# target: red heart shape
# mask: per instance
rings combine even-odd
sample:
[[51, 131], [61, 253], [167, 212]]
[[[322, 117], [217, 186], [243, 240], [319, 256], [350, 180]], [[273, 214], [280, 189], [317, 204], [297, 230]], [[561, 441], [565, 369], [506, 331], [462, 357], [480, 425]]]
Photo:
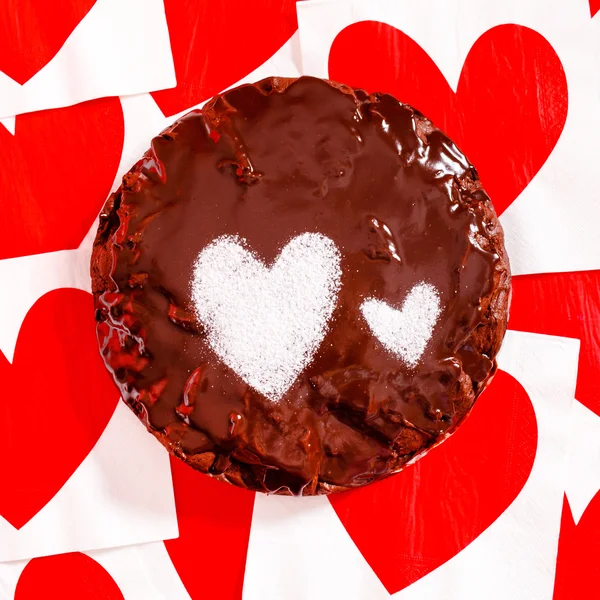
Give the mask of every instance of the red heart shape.
[[[344, 494], [331, 496], [330, 501], [352, 539], [390, 594], [400, 591], [446, 562], [473, 541], [501, 515], [518, 495], [529, 476], [535, 457], [537, 445], [537, 426], [533, 408], [526, 392], [516, 380], [505, 372], [499, 371], [490, 387], [477, 402], [471, 414], [455, 434], [412, 466], [381, 482]], [[373, 529], [373, 511], [377, 514], [397, 515], [397, 519], [386, 519], [384, 529]]]
[[581, 343], [578, 370], [576, 396], [578, 400], [591, 410], [600, 416], [600, 388], [597, 383], [600, 372], [600, 354], [598, 347], [600, 332], [600, 271], [546, 274], [514, 277], [512, 283], [513, 293], [509, 325], [511, 329], [580, 339]]
[[590, 12], [592, 19], [599, 10], [600, 12], [600, 0], [589, 0], [590, 4]]
[[600, 554], [600, 491], [592, 500], [586, 509], [577, 525], [575, 525], [567, 498], [564, 499], [558, 553], [554, 595], [554, 600], [578, 600], [595, 597], [600, 583], [600, 562], [598, 558]]
[[21, 115], [16, 118], [15, 136], [0, 125], [0, 196], [7, 200], [3, 203], [0, 221], [0, 259], [66, 249], [77, 248], [91, 227], [112, 186], [120, 160], [124, 136], [123, 112], [117, 97], [87, 102], [70, 107]]
[[567, 115], [567, 82], [560, 59], [546, 39], [538, 33], [526, 27], [515, 25], [501, 25], [488, 30], [473, 45], [463, 66], [456, 94], [452, 90], [442, 74], [426, 52], [406, 34], [384, 23], [362, 22], [347, 27], [334, 39], [329, 58], [329, 74], [332, 79], [372, 91], [376, 90], [390, 93], [421, 111], [452, 138], [473, 162], [499, 214], [511, 204], [541, 168], [560, 137]]
[[74, 29], [87, 14], [96, 0], [35, 0], [4, 0], [0, 5], [0, 70], [22, 85], [46, 65], [58, 52]]
[[14, 600], [63, 600], [67, 599], [80, 600], [124, 600], [122, 593], [113, 579], [103, 567], [85, 554], [77, 553], [69, 553], [61, 555], [33, 559], [26, 566], [22, 572], [16, 587]]
[[12, 366], [0, 352], [0, 379], [3, 388], [0, 397], [0, 423], [4, 424], [0, 442], [0, 476], [3, 492], [0, 496], [0, 514], [18, 530], [53, 498], [92, 449], [115, 410], [119, 397], [99, 355], [93, 317], [93, 300], [90, 294], [79, 290], [61, 289], [50, 292], [38, 300], [28, 313], [20, 331]]
[[151, 93], [165, 116], [170, 116], [206, 100], [249, 74], [267, 60], [290, 38], [297, 28], [295, 0], [229, 0], [225, 2], [212, 2], [205, 0], [164, 0], [178, 85], [177, 88]]
[[171, 457], [171, 465], [179, 531], [179, 538], [164, 542], [168, 553], [185, 587], [192, 598], [219, 598], [224, 600], [241, 598], [245, 566], [255, 494], [246, 490], [225, 484], [199, 473], [178, 459]]

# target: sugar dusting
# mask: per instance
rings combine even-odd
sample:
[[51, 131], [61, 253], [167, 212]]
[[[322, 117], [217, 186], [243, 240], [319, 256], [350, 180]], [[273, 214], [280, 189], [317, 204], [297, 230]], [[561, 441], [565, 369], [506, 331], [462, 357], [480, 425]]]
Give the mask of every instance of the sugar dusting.
[[287, 244], [271, 267], [267, 267], [245, 247], [245, 241], [235, 236], [221, 236], [203, 249], [196, 260], [191, 288], [197, 314], [207, 329], [209, 343], [215, 353], [244, 381], [272, 401], [279, 401], [310, 362], [324, 337], [335, 305], [341, 279], [340, 254], [332, 240], [320, 234], [306, 233], [294, 238]]
[[441, 311], [439, 294], [436, 288], [430, 284], [420, 282], [414, 286], [406, 297], [400, 310], [392, 307], [383, 301], [374, 299], [366, 299], [361, 306], [361, 311], [371, 330], [386, 349], [398, 357], [408, 366], [412, 368], [416, 367], [419, 362], [432, 335], [436, 323]]

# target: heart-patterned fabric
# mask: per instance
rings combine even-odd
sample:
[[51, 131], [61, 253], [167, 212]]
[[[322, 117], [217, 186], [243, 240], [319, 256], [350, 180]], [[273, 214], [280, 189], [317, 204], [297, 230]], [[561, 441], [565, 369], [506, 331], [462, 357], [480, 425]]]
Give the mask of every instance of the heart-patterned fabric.
[[[366, 89], [387, 92], [420, 110], [457, 143], [475, 165], [499, 215], [513, 202], [541, 168], [559, 139], [567, 117], [568, 99], [566, 78], [560, 59], [553, 48], [541, 34], [527, 27], [510, 24], [495, 27], [487, 31], [475, 42], [464, 63], [456, 93], [450, 87], [440, 70], [423, 48], [403, 32], [385, 23], [366, 21], [347, 26], [334, 40], [329, 54], [329, 75], [332, 79]], [[365, 46], [371, 47], [373, 52], [363, 52]]]
[[[230, 68], [227, 66], [228, 62], [215, 58], [211, 58], [210, 63], [218, 65], [218, 73], [214, 73], [211, 78], [210, 74], [206, 81], [202, 81], [200, 86], [195, 81], [190, 78], [180, 84], [176, 90], [170, 92], [176, 94], [172, 102], [169, 97], [165, 99], [164, 104], [161, 105], [166, 113], [172, 114], [192, 104], [201, 99], [205, 98], [222, 87], [225, 87], [220, 83], [214, 81], [219, 77], [227, 75], [229, 78], [226, 83], [232, 82], [239, 76], [232, 72], [237, 68], [233, 66]], [[47, 233], [41, 232], [49, 242], [41, 242], [25, 243], [23, 253], [30, 253], [35, 252], [37, 248], [41, 248], [43, 252], [46, 248], [53, 249], [57, 249], [63, 247], [71, 247], [77, 244], [81, 237], [79, 230], [84, 231], [87, 225], [83, 221], [87, 221], [85, 216], [80, 225], [74, 217], [72, 225], [63, 230], [48, 226]], [[397, 504], [393, 490], [383, 489], [383, 485], [381, 488], [373, 497], [368, 499], [364, 502], [352, 500], [352, 495], [348, 497], [347, 501], [342, 508], [346, 510], [345, 518], [350, 518], [352, 514], [357, 514], [353, 522], [364, 521], [364, 539], [372, 533], [369, 526], [369, 510], [376, 498], [379, 506], [387, 506], [392, 510], [397, 510]], [[181, 54], [181, 61], [190, 47], [194, 49], [198, 47], [198, 43], [190, 46], [192, 39], [196, 34], [197, 24], [186, 16], [183, 16], [183, 11], [178, 11], [175, 3], [171, 3], [171, 10], [167, 2], [167, 12], [171, 11], [173, 18], [168, 13], [172, 39], [174, 43], [179, 43], [184, 50]], [[404, 571], [408, 573], [404, 579], [399, 574], [398, 578], [402, 579], [402, 583], [395, 586], [393, 582], [390, 586], [390, 589], [398, 589], [404, 585], [408, 584], [432, 569], [436, 565], [427, 565], [421, 570], [415, 567], [415, 560], [418, 564], [418, 558], [412, 556], [413, 562], [411, 563], [409, 558], [406, 565], [402, 564]], [[412, 93], [432, 96], [431, 100], [432, 104], [423, 110], [435, 118], [439, 118], [433, 113], [440, 108], [439, 103], [444, 111], [445, 99], [445, 94], [430, 93], [429, 86], [422, 83], [414, 87]], [[198, 580], [197, 561], [194, 560], [191, 550], [194, 546], [194, 541], [201, 532], [199, 528], [189, 542], [190, 552], [186, 554], [189, 570], [189, 577]], [[522, 477], [529, 471], [530, 465], [519, 465], [517, 471], [520, 477], [516, 478], [505, 476], [503, 481], [510, 481], [510, 494], [517, 494]], [[219, 491], [223, 489], [222, 493], [213, 508], [222, 507], [227, 503], [222, 500], [230, 498], [237, 493], [245, 493], [226, 487], [214, 482], [209, 481], [208, 483], [213, 483]], [[228, 515], [223, 514], [223, 518], [215, 529], [214, 535], [217, 540], [223, 540], [223, 532], [229, 534], [231, 527], [231, 520], [225, 517]], [[519, 63], [509, 57], [505, 59], [508, 69], [507, 76], [510, 80], [519, 82], [520, 77], [518, 73]], [[56, 231], [63, 231], [62, 235], [66, 235], [68, 231], [73, 231], [73, 227], [79, 228], [77, 234], [79, 237], [73, 242], [69, 240], [63, 244], [59, 239], [57, 243], [52, 236], [58, 235]], [[552, 286], [552, 282], [545, 279], [527, 281], [527, 290], [530, 286], [538, 293], [542, 288], [547, 289]], [[468, 443], [465, 442], [465, 452], [464, 456], [466, 456], [467, 448], [474, 444], [479, 443], [479, 439], [476, 434], [473, 428], [469, 429], [465, 428], [460, 433], [467, 437], [467, 432], [470, 431]], [[494, 384], [493, 390], [497, 390], [499, 395], [503, 394], [508, 397], [513, 397], [513, 392], [501, 383], [505, 380], [499, 377]], [[556, 332], [552, 330], [552, 318], [551, 312], [548, 308], [543, 314], [548, 318], [539, 327], [547, 333], [560, 333], [560, 331]], [[387, 565], [379, 566], [379, 571], [385, 573], [386, 568], [390, 571], [398, 569], [397, 565], [390, 564], [393, 562], [385, 548], [378, 548], [380, 556], [384, 554], [389, 558]], [[517, 439], [521, 441], [523, 427], [517, 418], [510, 418], [511, 425], [506, 424], [507, 431], [512, 427], [518, 434]], [[270, 7], [268, 18], [258, 13], [257, 18], [269, 31], [273, 31], [272, 21], [273, 12]], [[188, 504], [188, 514], [197, 514], [206, 515], [206, 507], [202, 504], [194, 504], [194, 506]], [[565, 282], [565, 297], [570, 298], [578, 302], [583, 300], [581, 294], [572, 294], [572, 287]], [[176, 488], [176, 496], [188, 498], [192, 496], [192, 492], [190, 488]], [[435, 539], [440, 537], [440, 532], [432, 529], [428, 538], [430, 547], [434, 547], [435, 543]], [[469, 504], [471, 498], [475, 497], [480, 498], [480, 488], [472, 490], [470, 494], [465, 495], [465, 505]], [[534, 452], [535, 442], [530, 440], [535, 436], [527, 435], [527, 456]], [[440, 473], [445, 472], [446, 467], [441, 460], [432, 467], [432, 471]], [[214, 23], [203, 38], [206, 39], [210, 38], [212, 33], [220, 31], [218, 27], [218, 23]], [[350, 63], [354, 65], [357, 70], [359, 65], [356, 55], [347, 55], [346, 60]], [[565, 324], [565, 334], [570, 333], [575, 334], [574, 325], [581, 322], [578, 320], [570, 320], [570, 325], [571, 329], [567, 329]], [[517, 100], [521, 99], [526, 90], [526, 86], [522, 86], [514, 92]], [[527, 328], [528, 320], [522, 314], [523, 318], [514, 324], [520, 328]], [[40, 594], [39, 578], [36, 573], [37, 584], [31, 588], [36, 592], [28, 597], [38, 597], [34, 594]], [[596, 0], [590, 0], [590, 6], [593, 15], [600, 6]], [[461, 141], [461, 132], [459, 127], [455, 130], [451, 130], [451, 134], [456, 137], [457, 141]], [[470, 156], [479, 164], [478, 156], [479, 150], [473, 150], [469, 149]], [[222, 580], [215, 582], [215, 592], [223, 593]], [[243, 559], [238, 565], [236, 572], [240, 581], [243, 570]], [[486, 507], [494, 502], [491, 500], [486, 501], [485, 498], [478, 503], [483, 507]], [[116, 143], [114, 137], [110, 133], [111, 143], [115, 141], [115, 147], [120, 154], [120, 142]], [[236, 593], [239, 597], [241, 593], [241, 580], [236, 588], [236, 592], [231, 594], [232, 598]], [[227, 579], [231, 576], [231, 572], [228, 568], [223, 571], [223, 578]], [[56, 192], [48, 195], [48, 199], [62, 197], [60, 193]], [[238, 529], [245, 532], [246, 536], [248, 524], [247, 523], [240, 525]], [[25, 143], [32, 147], [38, 143], [33, 138]], [[435, 515], [436, 511], [435, 502], [431, 501], [431, 514]], [[502, 511], [506, 504], [503, 499], [502, 504], [498, 504], [498, 513]], [[225, 19], [230, 24], [229, 20], [231, 15], [227, 14], [220, 17], [219, 21]], [[246, 30], [254, 32], [258, 30], [255, 28], [261, 24], [257, 22], [256, 26], [250, 27]], [[475, 527], [473, 529], [474, 533], [469, 533], [469, 541], [477, 532], [479, 528]], [[26, 211], [28, 204], [23, 202], [20, 209], [22, 212]], [[73, 569], [77, 565], [69, 563], [65, 572]], [[233, 502], [231, 506], [227, 505], [227, 510], [234, 511], [236, 504]], [[191, 479], [195, 481], [199, 480], [197, 474], [192, 473]], [[497, 443], [494, 437], [495, 448], [502, 448], [504, 445]], [[373, 45], [381, 50], [382, 46], [375, 40]], [[176, 460], [174, 466], [178, 465], [183, 469], [188, 469]], [[463, 544], [462, 540], [457, 541], [457, 551]], [[563, 89], [566, 93], [566, 81], [565, 86], [557, 85], [557, 89]], [[531, 419], [527, 419], [527, 432], [531, 428], [530, 423]], [[545, 77], [540, 77], [539, 81], [542, 88], [544, 87], [543, 81]], [[533, 318], [534, 315], [529, 309], [526, 316]], [[390, 77], [391, 70], [387, 68], [387, 75], [384, 73], [384, 77]], [[511, 462], [506, 460], [497, 462], [507, 465]], [[589, 371], [590, 381], [594, 378], [591, 376], [593, 371], [590, 367]], [[230, 36], [220, 36], [228, 42]], [[229, 61], [231, 65], [238, 65], [237, 61]], [[48, 164], [57, 165], [55, 160], [49, 161]], [[285, 35], [286, 35], [294, 29], [287, 28]], [[472, 479], [477, 481], [477, 477], [468, 471], [470, 475], [473, 475]], [[496, 497], [497, 493], [489, 494], [490, 498]], [[225, 561], [214, 561], [223, 566]], [[211, 42], [209, 50], [214, 48], [215, 44]], [[464, 99], [466, 95], [463, 91], [460, 101]], [[551, 125], [548, 130], [552, 133], [554, 128]], [[542, 97], [547, 97], [544, 90], [542, 90]], [[203, 86], [212, 91], [206, 93]], [[489, 82], [482, 87], [490, 88]], [[451, 533], [447, 533], [448, 540], [452, 537]], [[166, 97], [169, 92], [168, 90], [162, 94]], [[370, 61], [371, 65], [369, 69], [373, 69], [373, 61]], [[190, 71], [194, 70], [198, 73], [200, 70], [190, 68]], [[483, 403], [477, 410], [483, 410]], [[422, 463], [423, 467], [428, 459], [426, 458]], [[392, 549], [392, 553], [398, 550], [398, 547]], [[8, 229], [7, 232], [10, 236], [12, 229]], [[106, 177], [103, 177], [104, 185], [106, 185]], [[159, 98], [161, 93], [157, 93], [155, 97]], [[406, 61], [401, 61], [402, 66], [406, 64]], [[27, 235], [34, 236], [34, 231]], [[406, 541], [407, 548], [411, 541]], [[374, 548], [375, 542], [373, 545], [373, 552], [378, 551]], [[451, 446], [448, 446], [448, 451], [450, 454]], [[591, 345], [589, 355], [593, 354], [591, 351], [592, 347]], [[171, 543], [176, 544], [178, 540], [175, 540]], [[432, 78], [427, 78], [427, 81], [432, 81]], [[511, 89], [509, 84], [505, 89]], [[560, 99], [560, 93], [555, 98]], [[483, 147], [480, 152], [486, 152]], [[500, 203], [498, 208], [502, 208], [502, 203]], [[484, 74], [480, 78], [486, 79]], [[9, 168], [5, 172], [13, 171]], [[383, 563], [387, 559], [381, 558]], [[5, 256], [10, 256], [13, 254], [5, 254]], [[44, 218], [44, 223], [49, 219]], [[521, 412], [516, 413], [521, 417]], [[206, 478], [200, 478], [201, 482]], [[460, 484], [456, 483], [457, 487], [460, 487]], [[482, 106], [487, 103], [481, 102]], [[112, 176], [108, 175], [109, 181]], [[584, 334], [589, 332], [585, 329]], [[518, 478], [519, 484], [515, 483]], [[598, 411], [597, 405], [597, 401], [595, 407]], [[453, 111], [448, 111], [449, 115]], [[96, 163], [96, 167], [101, 166]], [[361, 508], [364, 508], [364, 512], [362, 512]], [[442, 447], [445, 451], [446, 446]], [[585, 545], [581, 544], [582, 549]], [[522, 111], [524, 113], [531, 111]], [[68, 333], [66, 337], [71, 336]], [[490, 409], [490, 418], [492, 413]], [[480, 421], [485, 422], [483, 418]], [[474, 427], [477, 424], [473, 422]], [[457, 464], [461, 462], [458, 459]], [[453, 493], [451, 496], [456, 497]], [[228, 24], [228, 32], [230, 30]], [[235, 39], [239, 39], [238, 35]], [[460, 458], [463, 454], [456, 458]], [[371, 564], [375, 564], [374, 560]], [[204, 575], [201, 579], [205, 579]], [[266, 36], [261, 36], [266, 39]], [[477, 77], [472, 78], [477, 80]], [[0, 126], [0, 131], [3, 129]], [[513, 309], [513, 314], [516, 312]], [[214, 553], [219, 555], [219, 552]], [[79, 3], [82, 5], [86, 3]], [[18, 250], [15, 254], [20, 252]], [[478, 414], [476, 412], [474, 417]], [[503, 47], [507, 50], [506, 46]], [[72, 3], [74, 5], [78, 3]], [[26, 239], [29, 240], [28, 236]]]
[[[23, 115], [16, 117], [14, 136], [0, 125], [0, 164], [9, 177], [0, 177], [0, 196], [11, 200], [2, 204], [3, 213], [0, 222], [0, 259], [60, 250], [77, 248], [94, 222], [114, 180], [121, 155], [124, 136], [124, 121], [122, 109], [118, 98], [105, 98], [68, 107]], [[91, 158], [94, 153], [103, 158], [97, 161]]]
[[[210, 2], [194, 0], [165, 0], [165, 10], [171, 36], [171, 42], [178, 86], [172, 89], [155, 91], [151, 94], [165, 115], [173, 115], [195, 105], [228, 87], [257, 68], [291, 37], [297, 27], [295, 0], [229, 0], [225, 2]], [[203, 35], [196, 35], [201, 30]]]
[[0, 70], [20, 84], [24, 84], [53, 58], [77, 25], [86, 15], [97, 0], [54, 0], [50, 2], [43, 0], [20, 0], [16, 2], [8, 0], [0, 5], [0, 38], [1, 42], [0, 63]]
[[0, 437], [0, 480], [10, 487], [11, 493], [0, 494], [0, 515], [19, 530], [24, 525], [53, 498], [93, 448], [112, 415], [119, 398], [99, 356], [92, 323], [89, 317], [94, 305], [89, 294], [80, 290], [64, 289], [50, 292], [38, 300], [29, 312], [21, 328], [12, 365], [0, 353], [0, 374], [4, 385], [0, 402], [0, 420], [11, 433]]

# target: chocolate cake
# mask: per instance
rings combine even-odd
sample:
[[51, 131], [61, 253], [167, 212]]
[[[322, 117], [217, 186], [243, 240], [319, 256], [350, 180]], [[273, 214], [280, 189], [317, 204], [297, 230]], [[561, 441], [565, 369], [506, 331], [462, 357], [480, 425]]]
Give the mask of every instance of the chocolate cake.
[[176, 122], [153, 140], [150, 149], [130, 171], [102, 210], [91, 266], [100, 352], [126, 403], [166, 448], [197, 470], [248, 489], [274, 493], [312, 495], [361, 486], [395, 472], [455, 431], [495, 372], [495, 358], [505, 333], [510, 292], [510, 273], [500, 224], [475, 170], [455, 144], [418, 111], [385, 94], [371, 94], [313, 77], [294, 79], [270, 78], [225, 92]]

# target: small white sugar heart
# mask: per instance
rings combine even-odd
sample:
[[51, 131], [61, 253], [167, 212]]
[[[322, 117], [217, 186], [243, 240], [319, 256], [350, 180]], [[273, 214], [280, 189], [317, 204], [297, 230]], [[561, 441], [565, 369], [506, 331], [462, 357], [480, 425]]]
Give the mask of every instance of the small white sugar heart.
[[335, 306], [341, 275], [339, 250], [330, 239], [320, 234], [306, 233], [296, 237], [290, 241], [270, 268], [266, 266], [242, 245], [246, 242], [234, 236], [223, 236], [210, 243], [199, 255], [195, 264], [192, 285], [192, 295], [198, 316], [207, 329], [209, 344], [217, 355], [243, 380], [270, 400], [278, 402], [312, 359], [324, 337]]
[[371, 330], [386, 349], [405, 362], [409, 367], [414, 368], [418, 363], [432, 335], [434, 327], [440, 314], [440, 301], [438, 291], [434, 286], [421, 282], [413, 287], [406, 297], [400, 310], [392, 307], [382, 301], [370, 298], [364, 301], [361, 306], [361, 311]]

